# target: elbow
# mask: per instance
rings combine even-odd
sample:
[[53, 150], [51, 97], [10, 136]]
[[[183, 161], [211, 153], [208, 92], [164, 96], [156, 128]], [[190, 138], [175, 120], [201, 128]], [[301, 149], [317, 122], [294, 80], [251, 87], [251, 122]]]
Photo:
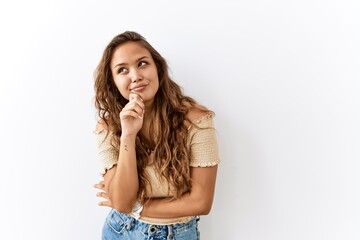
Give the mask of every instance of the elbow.
[[111, 203], [112, 208], [113, 208], [119, 212], [128, 214], [132, 212], [132, 206], [134, 201], [131, 199], [119, 196], [114, 197], [116, 196], [109, 195], [109, 199]]
[[128, 214], [132, 212], [132, 205], [130, 201], [126, 201], [119, 199], [113, 199], [109, 197], [109, 199], [111, 202], [112, 208], [113, 208], [119, 212]]
[[199, 202], [198, 211], [198, 215], [208, 215], [210, 213], [212, 206], [212, 202], [213, 202], [212, 198], [210, 199], [204, 199], [204, 198], [200, 201]]
[[129, 205], [116, 204], [116, 206], [114, 203], [113, 207], [115, 210], [121, 213], [123, 213], [128, 214], [132, 212], [131, 210], [131, 206], [130, 208]]
[[207, 215], [210, 213], [212, 206], [213, 202], [213, 198], [214, 198], [213, 194], [209, 194], [208, 192], [198, 191], [193, 191], [190, 195], [191, 203], [193, 211], [194, 215]]
[[199, 209], [199, 215], [208, 215], [210, 213], [212, 205], [211, 207], [211, 204], [206, 204], [202, 205]]

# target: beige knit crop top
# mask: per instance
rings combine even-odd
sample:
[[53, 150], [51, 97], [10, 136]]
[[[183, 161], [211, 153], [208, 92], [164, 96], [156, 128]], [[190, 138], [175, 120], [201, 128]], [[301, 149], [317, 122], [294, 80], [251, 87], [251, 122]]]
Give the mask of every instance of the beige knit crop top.
[[[190, 125], [188, 129], [188, 143], [190, 146], [191, 156], [190, 167], [208, 167], [217, 165], [220, 161], [219, 157], [217, 139], [213, 121], [214, 114], [210, 114], [203, 116], [193, 122], [197, 127]], [[100, 162], [100, 171], [101, 175], [105, 174], [107, 170], [112, 168], [117, 163], [118, 157], [118, 152], [110, 145], [111, 133], [110, 131], [108, 135], [106, 130], [99, 131], [94, 131], [97, 137], [97, 143]], [[148, 197], [166, 197], [173, 196], [172, 189], [171, 187], [169, 192], [168, 182], [157, 174], [153, 165], [148, 165], [145, 170], [150, 177], [151, 191], [152, 195]], [[154, 218], [142, 217], [138, 220], [151, 224], [163, 225], [186, 222], [192, 219], [194, 217], [186, 217], [162, 219]], [[152, 153], [149, 157], [153, 157]]]

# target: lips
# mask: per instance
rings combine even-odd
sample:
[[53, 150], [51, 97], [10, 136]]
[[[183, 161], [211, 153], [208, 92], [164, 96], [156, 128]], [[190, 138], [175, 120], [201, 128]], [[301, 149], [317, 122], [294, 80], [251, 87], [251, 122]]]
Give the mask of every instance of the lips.
[[130, 91], [137, 91], [142, 90], [148, 85], [146, 84], [141, 84], [137, 85], [131, 88]]

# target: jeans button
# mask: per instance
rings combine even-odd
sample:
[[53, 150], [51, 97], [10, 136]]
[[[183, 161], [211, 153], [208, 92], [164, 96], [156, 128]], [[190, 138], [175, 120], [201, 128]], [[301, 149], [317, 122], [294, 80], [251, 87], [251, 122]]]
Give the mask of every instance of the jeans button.
[[155, 232], [156, 228], [155, 230], [155, 227], [151, 227], [150, 229], [150, 233], [151, 231], [152, 233]]

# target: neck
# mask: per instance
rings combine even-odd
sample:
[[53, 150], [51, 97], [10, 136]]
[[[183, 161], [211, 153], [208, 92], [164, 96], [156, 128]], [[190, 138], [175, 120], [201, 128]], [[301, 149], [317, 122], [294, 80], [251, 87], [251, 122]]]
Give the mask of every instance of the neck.
[[149, 137], [149, 127], [151, 122], [153, 118], [154, 113], [153, 112], [153, 106], [151, 105], [147, 105], [145, 102], [145, 110], [143, 124], [142, 129], [140, 130], [142, 134], [146, 136], [147, 137]]
[[144, 118], [145, 122], [146, 120], [150, 120], [152, 115], [153, 115], [153, 107], [154, 109], [153, 101], [149, 102], [144, 102], [145, 106], [145, 111]]
[[151, 134], [150, 131], [150, 126], [152, 119], [152, 112], [149, 112], [149, 110], [147, 115], [145, 110], [144, 120], [143, 125], [140, 131], [141, 139], [142, 139], [141, 142], [143, 146], [147, 151], [149, 154], [153, 149], [154, 147], [152, 143], [154, 139], [154, 134]]
[[150, 135], [149, 128], [151, 123], [154, 119], [153, 120], [154, 114], [154, 99], [152, 99], [152, 100], [144, 102], [145, 108], [144, 119], [142, 128], [140, 131], [141, 134], [148, 139], [150, 139]]

